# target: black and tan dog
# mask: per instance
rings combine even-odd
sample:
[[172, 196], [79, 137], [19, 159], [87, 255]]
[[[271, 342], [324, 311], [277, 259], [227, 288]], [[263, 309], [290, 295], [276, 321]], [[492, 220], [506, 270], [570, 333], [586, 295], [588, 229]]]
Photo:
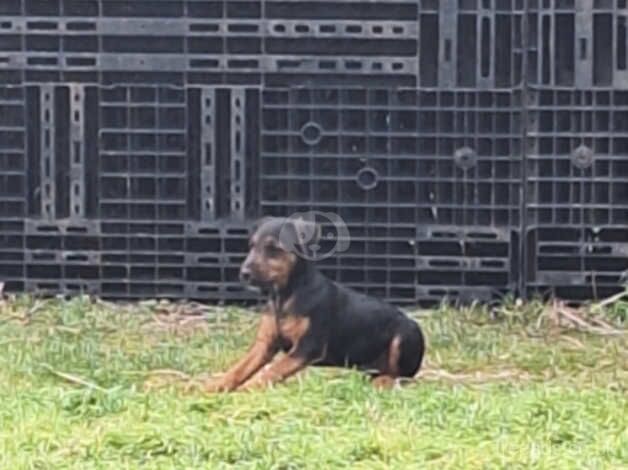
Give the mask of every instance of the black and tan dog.
[[[394, 307], [379, 300], [359, 293], [333, 282], [316, 269], [313, 262], [299, 255], [303, 229], [298, 222], [290, 219], [268, 218], [260, 222], [250, 241], [250, 251], [241, 268], [242, 281], [270, 292], [270, 299], [263, 311], [255, 341], [246, 356], [221, 377], [206, 384], [206, 390], [210, 392], [252, 389], [280, 382], [309, 365], [353, 367], [369, 372], [376, 386], [388, 386], [394, 384], [397, 377], [413, 377], [420, 367], [424, 352], [424, 339], [418, 324]], [[272, 358], [281, 350], [286, 353], [271, 363]]]

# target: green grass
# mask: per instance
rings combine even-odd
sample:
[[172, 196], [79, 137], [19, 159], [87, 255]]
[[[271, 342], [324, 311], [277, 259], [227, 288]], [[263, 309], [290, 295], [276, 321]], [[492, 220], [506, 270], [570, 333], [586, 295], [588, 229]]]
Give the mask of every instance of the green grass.
[[492, 313], [478, 307], [461, 310], [442, 309], [419, 313], [429, 344], [424, 371], [417, 382], [395, 391], [375, 391], [360, 374], [350, 371], [311, 369], [285, 385], [263, 392], [210, 396], [185, 387], [186, 378], [223, 370], [244, 351], [254, 330], [256, 316], [234, 309], [210, 309], [207, 322], [188, 315], [156, 316], [156, 306], [115, 307], [78, 299], [68, 302], [21, 298], [0, 304], [0, 469], [43, 468], [150, 468], [364, 469], [533, 468], [566, 469], [628, 468], [628, 347], [624, 326], [627, 308], [620, 300], [604, 308], [603, 315], [621, 334], [604, 335], [561, 329], [539, 303], [523, 306], [506, 305]]

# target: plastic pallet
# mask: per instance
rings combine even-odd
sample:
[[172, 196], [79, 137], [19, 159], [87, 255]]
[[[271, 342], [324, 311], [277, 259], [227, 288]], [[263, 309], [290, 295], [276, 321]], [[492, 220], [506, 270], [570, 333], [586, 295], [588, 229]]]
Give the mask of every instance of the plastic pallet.
[[25, 114], [25, 94], [23, 88], [0, 87], [0, 218], [14, 217], [18, 218], [26, 216], [27, 204], [27, 195], [26, 191], [28, 177], [26, 125]]
[[[260, 297], [242, 287], [238, 279], [239, 268], [245, 256], [250, 230], [249, 224], [237, 223], [188, 224], [167, 223], [161, 224], [106, 222], [90, 222], [86, 224], [48, 224], [30, 220], [26, 225], [20, 222], [4, 222], [0, 227], [0, 274], [7, 284], [7, 291], [27, 291], [45, 294], [67, 294], [90, 293], [108, 298], [131, 299], [157, 297], [256, 302]], [[348, 251], [333, 253], [335, 239], [324, 238], [322, 249], [333, 254], [319, 263], [321, 270], [333, 279], [364, 292], [387, 299], [398, 304], [430, 304], [439, 302], [478, 299], [489, 301], [499, 299], [516, 285], [515, 263], [511, 264], [518, 242], [506, 231], [488, 229], [471, 231], [454, 227], [422, 227], [419, 232], [414, 228], [390, 227], [368, 227], [357, 225], [349, 227], [350, 243]]]
[[[161, 86], [125, 86], [101, 87], [47, 84], [35, 86], [3, 88], [4, 101], [0, 100], [1, 119], [8, 124], [0, 127], [0, 216], [21, 218], [26, 216], [39, 217], [45, 220], [70, 219], [76, 220], [91, 219], [177, 221], [192, 220], [209, 221], [232, 214], [241, 219], [257, 210], [257, 163], [259, 91], [239, 87], [229, 89], [216, 87], [184, 88]], [[27, 123], [23, 118], [26, 112], [30, 117]]]
[[98, 95], [98, 130], [99, 142], [97, 184], [98, 196], [96, 211], [103, 219], [128, 219], [183, 220], [186, 216], [188, 172], [187, 144], [187, 107], [185, 90], [154, 87], [116, 87], [111, 89], [100, 89]]
[[549, 89], [543, 88], [530, 91], [528, 163], [527, 168], [527, 221], [528, 281], [531, 290], [538, 292], [556, 292], [563, 297], [583, 299], [604, 296], [617, 290], [625, 281], [623, 274], [628, 268], [628, 239], [624, 233], [628, 221], [628, 163], [625, 156], [628, 151], [628, 91], [607, 89]]
[[[335, 241], [323, 240], [320, 252], [333, 254], [319, 263], [323, 271], [333, 279], [367, 293], [388, 299], [398, 304], [415, 304], [432, 305], [447, 300], [452, 302], [461, 301], [482, 300], [488, 302], [503, 298], [516, 289], [518, 278], [518, 238], [517, 233], [498, 229], [472, 229], [449, 226], [424, 226], [414, 227], [357, 225], [349, 226], [350, 244], [346, 252], [332, 253]], [[323, 234], [334, 228], [323, 226]]]
[[398, 303], [434, 303], [443, 299], [490, 301], [507, 293], [552, 293], [569, 298], [602, 297], [624, 283], [628, 253], [624, 234], [628, 219], [628, 112], [626, 0], [314, 0], [310, 1], [250, 0], [3, 0], [0, 5], [0, 279], [10, 291], [90, 292], [115, 298], [163, 296], [248, 301], [256, 299], [237, 282], [237, 272], [244, 255], [249, 221], [261, 214], [287, 215], [304, 210], [336, 212], [350, 225], [352, 247], [321, 262], [322, 269], [338, 281]]
[[26, 274], [25, 269], [25, 235], [24, 222], [4, 219], [0, 219], [0, 282], [4, 282], [4, 287], [7, 292], [23, 292], [25, 289]]
[[625, 227], [616, 227], [594, 226], [584, 227], [547, 226], [529, 231], [527, 239], [528, 263], [528, 288], [531, 295], [551, 295], [571, 300], [581, 301], [606, 298], [623, 290], [628, 278], [628, 236]]
[[476, 300], [488, 302], [502, 299], [508, 295], [513, 295], [517, 290], [520, 266], [518, 260], [519, 239], [518, 232], [506, 229], [488, 228], [441, 227], [437, 226], [427, 227], [419, 226], [416, 243], [417, 285], [417, 301], [425, 303], [438, 302], [438, 298], [466, 302]]
[[561, 1], [539, 0], [529, 0], [528, 31], [528, 81], [531, 85], [553, 87], [572, 87], [582, 89], [596, 87], [623, 86], [628, 77], [627, 60], [627, 21], [626, 2], [622, 0], [571, 0]]
[[414, 288], [416, 279], [413, 242], [416, 233], [414, 227], [386, 226], [368, 226], [357, 224], [348, 226], [349, 242], [346, 251], [337, 251], [338, 242], [348, 241], [338, 237], [341, 235], [332, 224], [322, 224], [322, 234], [323, 234], [320, 253], [329, 256], [318, 262], [322, 271], [332, 279], [366, 293], [388, 299], [399, 304], [416, 303]]
[[456, 0], [304, 1], [137, 1], [56, 0], [43, 2], [24, 0], [4, 0], [0, 6], [0, 75], [7, 81], [33, 84], [68, 81], [85, 84], [143, 83], [268, 85], [304, 83], [315, 76], [324, 81], [363, 83], [367, 80], [401, 84], [408, 86], [474, 87], [485, 88], [510, 87], [521, 83], [523, 48], [522, 22], [524, 1], [489, 0], [460, 2]]
[[259, 299], [256, 294], [244, 289], [238, 278], [239, 269], [247, 249], [249, 226], [242, 223], [186, 224], [169, 223], [163, 224], [105, 222], [91, 222], [83, 224], [47, 224], [40, 221], [16, 222], [4, 221], [0, 226], [0, 277], [6, 284], [7, 291], [26, 291], [42, 293], [63, 293], [67, 294], [88, 293], [110, 298], [133, 299], [156, 297], [204, 299], [251, 302]]
[[344, 88], [298, 88], [285, 90], [264, 90], [262, 103], [261, 206], [263, 212], [277, 215], [310, 209], [334, 212], [350, 223], [389, 224], [436, 224], [470, 226], [492, 226], [518, 228], [519, 224], [521, 175], [521, 95], [519, 91], [432, 91]]
[[527, 217], [530, 225], [556, 225], [565, 224], [576, 227], [609, 225], [624, 226], [628, 224], [628, 161], [625, 157], [628, 151], [628, 91], [618, 90], [586, 90], [542, 89], [529, 92], [530, 99], [527, 179]]

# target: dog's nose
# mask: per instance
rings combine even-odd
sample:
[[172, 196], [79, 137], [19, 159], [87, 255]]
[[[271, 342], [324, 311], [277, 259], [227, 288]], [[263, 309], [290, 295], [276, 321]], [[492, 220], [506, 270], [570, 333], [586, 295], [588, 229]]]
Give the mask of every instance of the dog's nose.
[[250, 269], [246, 268], [242, 268], [240, 272], [240, 281], [243, 283], [249, 283], [251, 279], [251, 273]]

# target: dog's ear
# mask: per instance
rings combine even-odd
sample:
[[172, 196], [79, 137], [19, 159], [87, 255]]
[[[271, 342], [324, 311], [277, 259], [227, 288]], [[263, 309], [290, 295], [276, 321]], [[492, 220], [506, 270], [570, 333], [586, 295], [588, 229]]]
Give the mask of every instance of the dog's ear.
[[282, 225], [279, 236], [280, 241], [284, 248], [292, 252], [302, 255], [307, 255], [311, 247], [317, 245], [320, 240], [320, 227], [315, 222], [297, 218], [288, 218]]
[[302, 247], [307, 245], [318, 244], [321, 237], [321, 227], [315, 222], [302, 219], [292, 219], [292, 223], [296, 232], [297, 236], [296, 238], [298, 245]]
[[253, 223], [252, 230], [252, 234], [256, 231], [262, 226], [267, 223], [273, 220], [274, 218], [270, 216], [264, 216], [259, 219]]

